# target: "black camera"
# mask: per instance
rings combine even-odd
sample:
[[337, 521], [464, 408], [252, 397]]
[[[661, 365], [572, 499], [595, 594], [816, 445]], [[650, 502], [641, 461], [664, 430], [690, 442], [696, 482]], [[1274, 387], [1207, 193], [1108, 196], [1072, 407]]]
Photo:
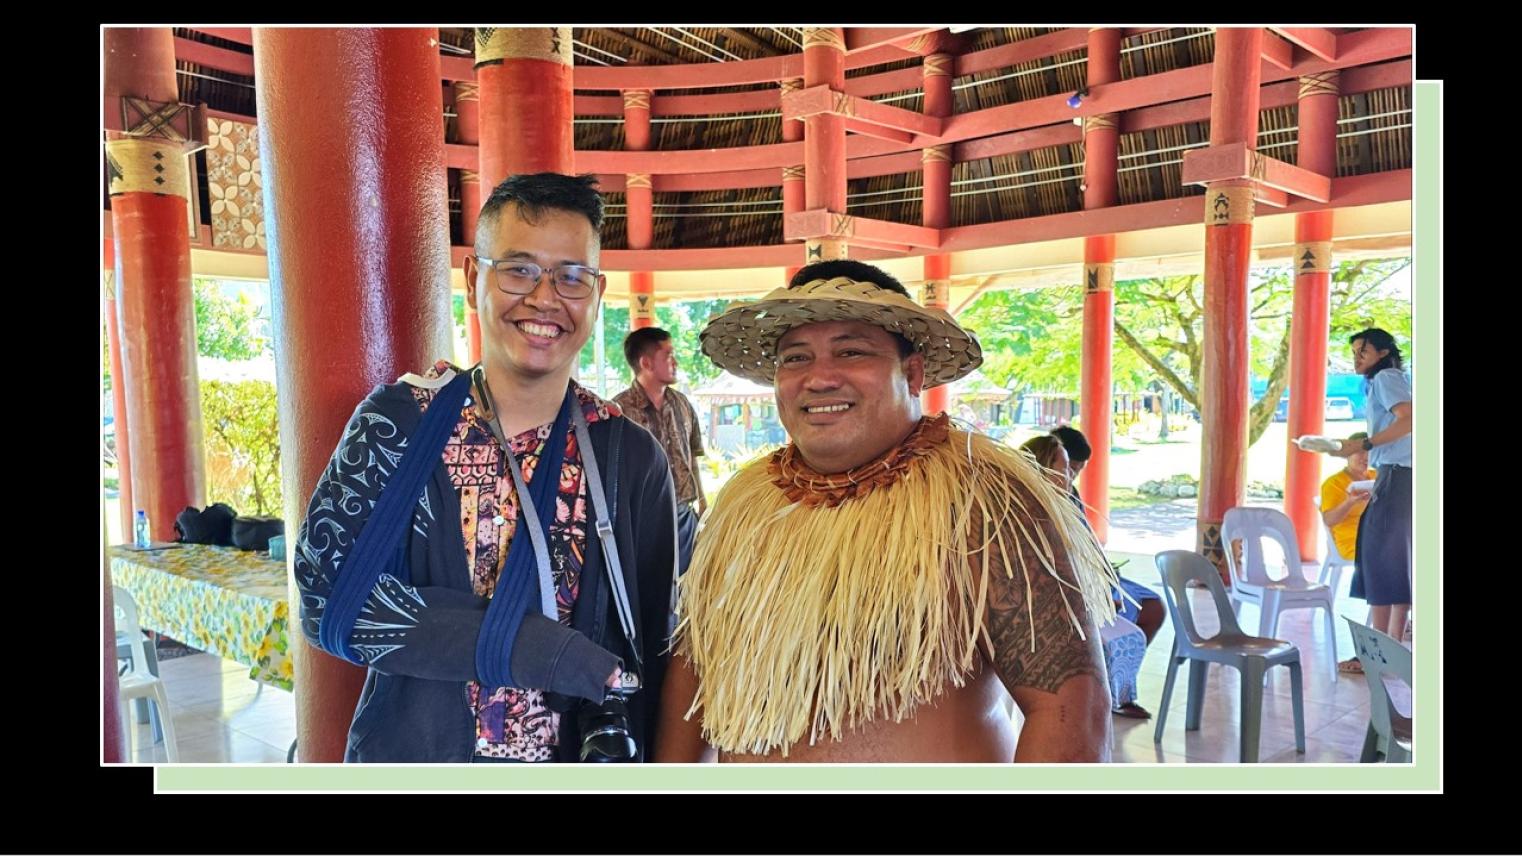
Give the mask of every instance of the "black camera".
[[601, 703], [585, 702], [578, 712], [578, 723], [582, 738], [580, 761], [584, 763], [630, 763], [638, 760], [638, 746], [631, 733], [627, 701], [640, 687], [639, 676], [630, 672], [622, 672], [617, 687], [609, 688]]

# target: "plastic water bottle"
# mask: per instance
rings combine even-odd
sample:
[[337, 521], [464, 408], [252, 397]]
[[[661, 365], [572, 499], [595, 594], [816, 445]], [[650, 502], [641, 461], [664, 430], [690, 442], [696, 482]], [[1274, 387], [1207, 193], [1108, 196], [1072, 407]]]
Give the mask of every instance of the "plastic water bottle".
[[149, 522], [145, 510], [137, 510], [136, 513], [134, 527], [134, 542], [136, 547], [143, 549], [151, 548], [151, 541], [149, 531]]

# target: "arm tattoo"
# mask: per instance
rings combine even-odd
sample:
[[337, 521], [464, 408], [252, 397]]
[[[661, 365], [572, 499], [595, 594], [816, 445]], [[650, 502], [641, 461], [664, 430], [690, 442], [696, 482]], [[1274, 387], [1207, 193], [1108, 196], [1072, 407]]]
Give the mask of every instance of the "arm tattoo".
[[[1002, 550], [998, 538], [989, 543], [989, 607], [987, 624], [995, 668], [1010, 690], [1025, 686], [1054, 694], [1069, 678], [1092, 674], [1102, 685], [1105, 680], [1097, 625], [1085, 608], [1081, 593], [1054, 580], [1041, 560], [1018, 536], [1018, 527], [1009, 522], [1003, 533]], [[1052, 522], [1041, 514], [1032, 496], [1026, 506], [1037, 513], [1027, 516], [1027, 526], [1039, 528], [1054, 551], [1053, 564], [1063, 580], [1076, 582], [1070, 559]], [[1081, 639], [1063, 602], [1064, 595], [1074, 614], [1084, 624], [1086, 639]], [[972, 535], [981, 540], [982, 520], [973, 519]], [[975, 554], [972, 561], [981, 563], [981, 555]]]

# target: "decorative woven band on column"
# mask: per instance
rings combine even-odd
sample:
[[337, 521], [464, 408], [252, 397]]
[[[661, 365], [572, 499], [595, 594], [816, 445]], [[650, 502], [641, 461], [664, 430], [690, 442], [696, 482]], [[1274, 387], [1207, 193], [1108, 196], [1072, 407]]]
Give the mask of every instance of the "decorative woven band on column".
[[1339, 94], [1339, 81], [1340, 73], [1334, 70], [1307, 75], [1299, 77], [1299, 85], [1298, 98], [1302, 99], [1313, 95], [1331, 95], [1335, 96]]
[[827, 47], [846, 52], [846, 45], [842, 34], [831, 28], [807, 27], [802, 29], [804, 33], [803, 44], [804, 49], [819, 47]]
[[105, 145], [109, 180], [109, 195], [115, 196], [130, 192], [144, 192], [190, 198], [189, 171], [182, 143], [161, 139], [127, 138], [107, 141]]
[[803, 181], [805, 178], [805, 167], [802, 165], [794, 165], [792, 166], [786, 166], [782, 168], [782, 181]]
[[949, 76], [953, 74], [954, 59], [950, 54], [928, 54], [924, 59], [922, 66], [922, 77]]
[[922, 54], [932, 44], [932, 40], [939, 38], [939, 32], [932, 32], [922, 34], [913, 38], [905, 45], [905, 49], [914, 54]]
[[652, 93], [649, 89], [631, 89], [622, 91], [624, 110], [637, 109], [650, 110]]
[[460, 179], [462, 183], [474, 183], [479, 184], [480, 180], [479, 172], [461, 169]]
[[787, 78], [780, 81], [780, 92], [785, 95], [790, 92], [799, 91], [803, 89], [803, 78]]
[[497, 28], [475, 28], [476, 59], [475, 68], [512, 59], [535, 59], [557, 62], [567, 65], [573, 65], [571, 27], [539, 28]]
[[1115, 267], [1113, 263], [1085, 263], [1084, 268], [1084, 284], [1086, 293], [1096, 293], [1109, 292], [1113, 290]]
[[1207, 188], [1204, 221], [1206, 226], [1220, 226], [1236, 224], [1251, 223], [1254, 215], [1254, 191], [1252, 187], [1233, 186]]
[[110, 269], [102, 270], [103, 278], [103, 286], [104, 296], [106, 300], [115, 300], [117, 293], [115, 274], [114, 270]]
[[1225, 553], [1221, 535], [1221, 521], [1214, 521], [1198, 520], [1197, 525], [1197, 531], [1200, 553], [1216, 567], [1224, 582], [1229, 572], [1227, 566]]
[[646, 173], [630, 173], [626, 175], [626, 188], [653, 188], [651, 175]]
[[1332, 241], [1319, 241], [1315, 242], [1296, 243], [1294, 252], [1295, 266], [1296, 275], [1329, 272], [1333, 269]]
[[1098, 114], [1084, 117], [1083, 124], [1083, 131], [1085, 135], [1093, 131], [1102, 130], [1116, 130], [1118, 126], [1116, 114]]
[[653, 295], [646, 293], [630, 293], [630, 301], [631, 321], [646, 320], [653, 320], [655, 316], [655, 304]]
[[454, 84], [454, 90], [456, 102], [467, 101], [479, 101], [480, 93], [480, 88], [478, 83], [467, 81], [456, 81]]
[[206, 133], [197, 134], [197, 130], [205, 126], [205, 121], [196, 121], [197, 108], [191, 105], [175, 102], [157, 102], [146, 99], [131, 97], [122, 97], [121, 103], [123, 135], [128, 137], [157, 138], [179, 142], [195, 142], [199, 140], [204, 146]]
[[811, 238], [806, 241], [806, 263], [810, 264], [821, 261], [836, 260], [848, 259], [848, 243], [844, 240], [829, 238]]
[[922, 150], [922, 163], [926, 163], [934, 161], [942, 161], [949, 162], [951, 159], [951, 148], [950, 144], [938, 144], [940, 145], [929, 146]]

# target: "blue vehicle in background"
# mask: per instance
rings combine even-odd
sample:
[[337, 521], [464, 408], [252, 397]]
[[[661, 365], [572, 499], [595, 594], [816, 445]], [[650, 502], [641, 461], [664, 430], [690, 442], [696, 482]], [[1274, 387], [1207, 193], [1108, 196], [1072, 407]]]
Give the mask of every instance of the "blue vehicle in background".
[[[1327, 375], [1325, 415], [1330, 421], [1365, 419], [1364, 376], [1354, 373], [1337, 373]], [[1289, 388], [1282, 396], [1274, 413], [1273, 422], [1287, 422], [1289, 400]], [[1251, 383], [1250, 392], [1254, 398], [1262, 396], [1267, 390], [1267, 379], [1254, 378]]]

